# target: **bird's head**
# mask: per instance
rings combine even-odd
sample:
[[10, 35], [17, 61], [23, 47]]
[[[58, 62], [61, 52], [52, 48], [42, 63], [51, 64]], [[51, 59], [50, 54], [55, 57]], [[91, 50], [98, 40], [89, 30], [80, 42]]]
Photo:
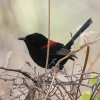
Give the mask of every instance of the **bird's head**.
[[33, 33], [33, 34], [28, 35], [25, 37], [21, 37], [17, 39], [19, 40], [23, 40], [26, 44], [27, 46], [31, 46], [37, 48], [37, 47], [40, 48], [44, 45], [46, 45], [48, 41], [48, 39], [46, 37], [41, 34], [37, 33]]

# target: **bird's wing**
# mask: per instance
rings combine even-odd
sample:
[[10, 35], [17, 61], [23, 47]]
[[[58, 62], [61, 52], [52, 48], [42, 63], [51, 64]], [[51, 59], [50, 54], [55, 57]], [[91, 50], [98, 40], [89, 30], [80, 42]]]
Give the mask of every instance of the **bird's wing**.
[[[49, 51], [50, 55], [54, 55], [57, 54], [57, 53], [64, 45], [60, 43], [56, 42], [54, 44], [50, 45], [49, 49], [50, 53]], [[46, 52], [47, 54], [47, 47], [43, 48], [41, 48], [41, 52], [45, 54]]]
[[[71, 51], [72, 50], [68, 50], [64, 48], [62, 48], [56, 52], [56, 55], [64, 56], [68, 55]], [[75, 58], [76, 58], [78, 57], [74, 54], [70, 55]], [[73, 59], [73, 58], [72, 57], [72, 59]]]
[[[70, 53], [70, 50], [66, 50], [68, 49], [64, 48], [64, 45], [60, 43], [56, 42], [52, 45], [51, 44], [49, 50], [50, 48], [49, 53], [51, 55], [65, 56]], [[46, 54], [47, 52], [47, 46], [46, 48], [42, 48], [41, 50], [42, 54]]]
[[56, 55], [63, 55], [64, 56], [70, 53], [70, 50], [64, 49], [66, 48], [62, 48], [56, 52]]

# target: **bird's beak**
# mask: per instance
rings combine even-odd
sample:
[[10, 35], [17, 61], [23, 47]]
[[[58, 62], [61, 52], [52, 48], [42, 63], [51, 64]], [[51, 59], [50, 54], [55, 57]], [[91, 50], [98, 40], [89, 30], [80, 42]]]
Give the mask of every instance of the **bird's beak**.
[[25, 38], [24, 37], [20, 37], [19, 39], [18, 37], [18, 40], [22, 40], [25, 41]]

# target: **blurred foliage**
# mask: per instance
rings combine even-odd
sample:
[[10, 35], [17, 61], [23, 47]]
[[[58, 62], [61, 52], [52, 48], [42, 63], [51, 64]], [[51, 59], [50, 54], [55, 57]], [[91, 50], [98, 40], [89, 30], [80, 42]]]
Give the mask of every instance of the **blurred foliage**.
[[87, 91], [83, 93], [81, 97], [81, 100], [90, 100], [91, 93]]
[[[97, 74], [92, 74], [88, 77], [90, 78], [88, 84], [90, 86], [93, 88], [95, 84], [96, 85], [97, 83]], [[81, 100], [90, 100], [91, 94], [92, 96], [92, 90], [91, 92], [89, 91], [85, 91], [82, 93]], [[97, 94], [100, 94], [100, 92], [99, 90], [96, 94], [95, 98], [93, 99], [96, 100], [100, 100], [97, 98], [100, 98], [100, 96]], [[97, 89], [100, 89], [100, 85], [99, 85]], [[95, 87], [96, 87], [96, 86], [95, 86]]]
[[97, 77], [96, 79], [97, 75], [96, 74], [92, 74], [88, 77], [93, 79], [90, 79], [88, 83], [90, 85], [88, 86], [92, 86], [96, 83]]

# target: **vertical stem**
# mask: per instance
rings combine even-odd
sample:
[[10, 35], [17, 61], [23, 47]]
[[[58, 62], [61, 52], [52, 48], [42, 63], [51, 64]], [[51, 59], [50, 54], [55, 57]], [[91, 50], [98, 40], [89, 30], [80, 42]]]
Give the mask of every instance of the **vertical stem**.
[[50, 0], [48, 0], [48, 47], [47, 45], [48, 49], [47, 47], [47, 54], [46, 63], [45, 70], [45, 74], [47, 71], [48, 63], [49, 55], [49, 51], [50, 39]]
[[[82, 71], [82, 73], [84, 73], [86, 69], [87, 64], [89, 56], [89, 53], [90, 49], [88, 45], [87, 48], [85, 60], [84, 65]], [[80, 85], [78, 85], [77, 88], [76, 95], [76, 99], [74, 100], [77, 100], [79, 90], [80, 86]], [[79, 83], [80, 84], [81, 84], [83, 80], [82, 80], [84, 76], [84, 74], [81, 74], [80, 78]]]
[[49, 53], [50, 40], [50, 0], [48, 0], [48, 40], [47, 53], [46, 61], [45, 68], [45, 73], [43, 81], [43, 86], [42, 93], [44, 96], [45, 97], [44, 93], [45, 87], [45, 82], [47, 70], [48, 65]]

